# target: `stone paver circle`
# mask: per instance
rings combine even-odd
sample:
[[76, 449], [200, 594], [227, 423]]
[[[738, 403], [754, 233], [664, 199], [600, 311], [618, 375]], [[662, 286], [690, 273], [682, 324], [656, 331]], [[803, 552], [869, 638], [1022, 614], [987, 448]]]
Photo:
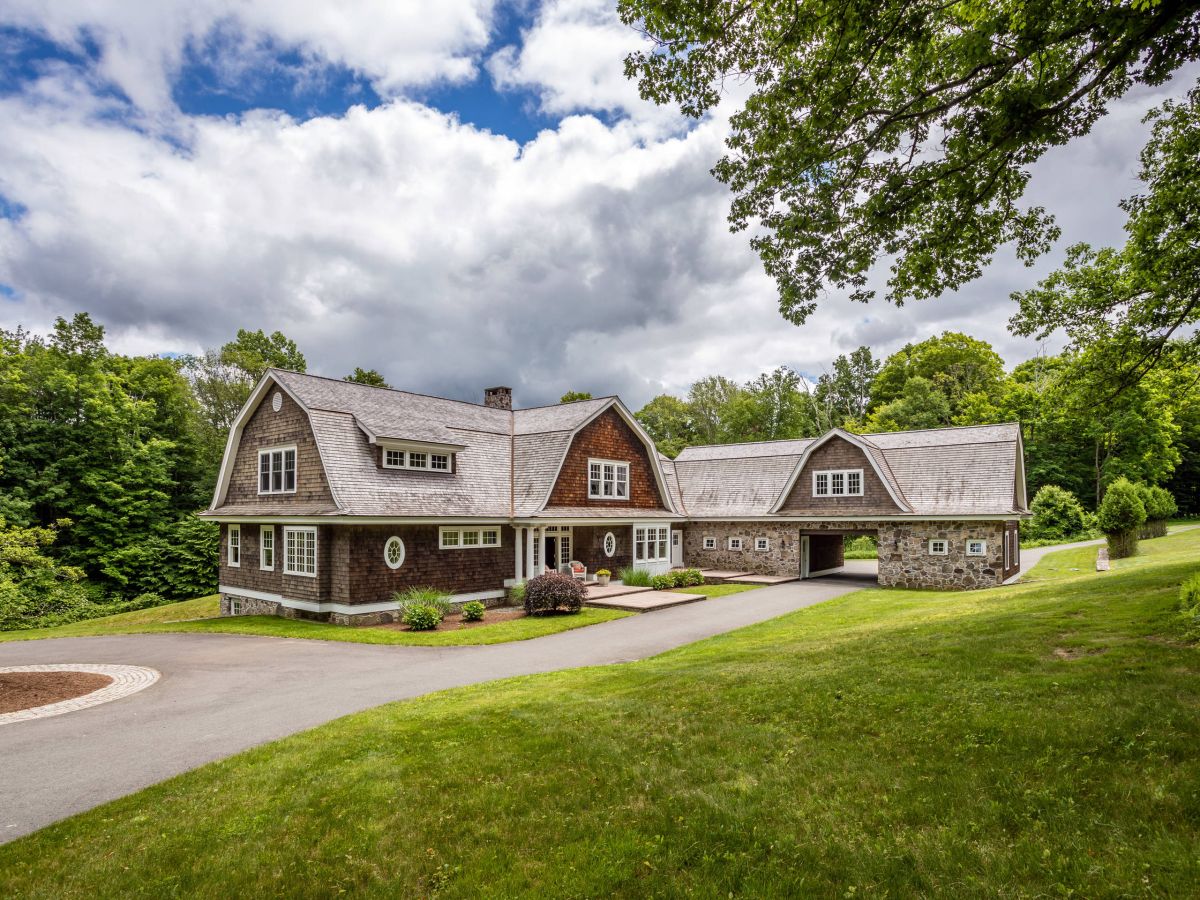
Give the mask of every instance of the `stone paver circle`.
[[86, 694], [66, 700], [18, 711], [0, 714], [0, 725], [49, 717], [87, 708], [116, 700], [138, 692], [154, 684], [160, 677], [160, 673], [153, 668], [129, 665], [62, 663], [0, 667], [0, 673], [43, 672], [81, 672], [108, 676], [113, 679], [111, 684]]

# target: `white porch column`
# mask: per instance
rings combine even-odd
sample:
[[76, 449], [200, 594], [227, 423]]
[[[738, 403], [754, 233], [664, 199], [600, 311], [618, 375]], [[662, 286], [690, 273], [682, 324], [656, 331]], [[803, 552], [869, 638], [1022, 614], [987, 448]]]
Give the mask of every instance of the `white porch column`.
[[522, 529], [519, 527], [514, 527], [514, 563], [515, 567], [514, 576], [514, 580], [518, 582], [522, 581]]
[[533, 570], [534, 564], [535, 528], [526, 526], [525, 533], [525, 580], [531, 579], [537, 574]]

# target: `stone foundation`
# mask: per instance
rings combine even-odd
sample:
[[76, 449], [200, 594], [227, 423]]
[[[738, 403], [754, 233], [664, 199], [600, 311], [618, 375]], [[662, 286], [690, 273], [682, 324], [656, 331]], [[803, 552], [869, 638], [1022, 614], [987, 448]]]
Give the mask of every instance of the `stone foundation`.
[[[246, 597], [231, 593], [222, 593], [220, 597], [220, 616], [272, 615], [287, 618], [326, 622], [339, 625], [358, 626], [369, 626], [394, 623], [400, 620], [397, 610], [387, 610], [357, 613], [351, 612], [313, 612], [288, 606], [280, 602]], [[508, 605], [507, 596], [479, 599], [488, 608]], [[468, 600], [461, 600], [450, 603], [451, 611], [457, 613]], [[239, 609], [234, 611], [235, 603]]]

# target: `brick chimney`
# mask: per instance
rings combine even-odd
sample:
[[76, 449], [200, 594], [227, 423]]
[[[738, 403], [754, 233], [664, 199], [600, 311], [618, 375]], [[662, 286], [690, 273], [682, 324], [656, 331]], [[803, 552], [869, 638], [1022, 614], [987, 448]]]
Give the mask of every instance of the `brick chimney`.
[[507, 410], [512, 410], [512, 388], [505, 386], [498, 386], [485, 389], [484, 394], [484, 406], [491, 408]]

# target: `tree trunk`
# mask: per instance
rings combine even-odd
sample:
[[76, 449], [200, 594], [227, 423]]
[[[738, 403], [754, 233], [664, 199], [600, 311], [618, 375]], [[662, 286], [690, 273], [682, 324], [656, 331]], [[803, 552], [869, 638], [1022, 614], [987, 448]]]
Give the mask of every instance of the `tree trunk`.
[[1136, 555], [1138, 542], [1138, 531], [1134, 529], [1129, 531], [1109, 533], [1106, 538], [1110, 559], [1118, 559]]

